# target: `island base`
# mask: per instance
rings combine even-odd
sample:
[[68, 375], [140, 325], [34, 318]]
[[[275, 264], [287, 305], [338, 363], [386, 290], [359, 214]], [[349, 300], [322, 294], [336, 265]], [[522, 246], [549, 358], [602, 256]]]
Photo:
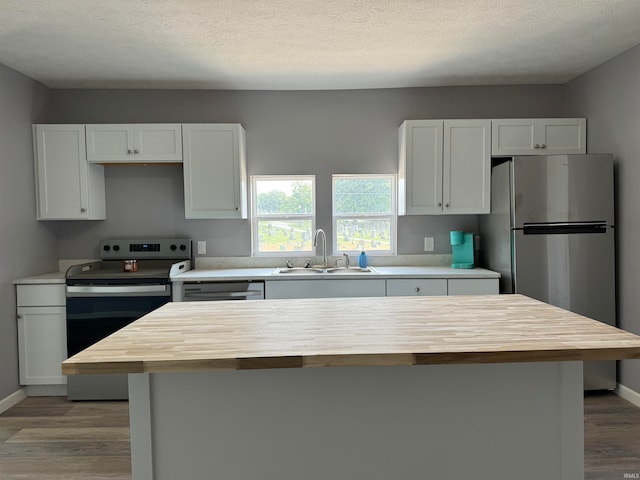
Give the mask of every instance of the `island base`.
[[207, 478], [219, 480], [332, 480], [336, 479], [363, 480], [469, 479], [480, 480], [583, 480], [584, 470], [582, 362], [546, 362], [534, 363], [316, 368], [141, 374], [129, 374], [133, 480], [165, 480]]

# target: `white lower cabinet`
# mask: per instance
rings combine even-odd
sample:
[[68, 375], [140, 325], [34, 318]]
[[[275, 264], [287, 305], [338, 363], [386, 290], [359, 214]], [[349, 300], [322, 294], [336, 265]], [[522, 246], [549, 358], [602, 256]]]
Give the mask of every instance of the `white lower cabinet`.
[[499, 294], [499, 280], [496, 278], [488, 278], [486, 279], [448, 279], [448, 295], [484, 295]]
[[469, 295], [499, 294], [498, 278], [455, 279], [449, 278], [399, 278], [397, 279], [315, 279], [265, 281], [265, 299], [272, 299], [317, 298], [353, 297], [410, 296]]
[[59, 385], [66, 384], [66, 377], [61, 374], [61, 362], [67, 358], [66, 331], [66, 314], [64, 284], [39, 284], [37, 285], [17, 285], [17, 311], [19, 354], [19, 372], [21, 385]]
[[387, 289], [386, 296], [426, 296], [447, 295], [447, 279], [389, 279], [386, 281]]
[[385, 279], [365, 279], [361, 280], [341, 279], [317, 279], [315, 280], [291, 280], [269, 281], [265, 282], [265, 299], [319, 298], [352, 297], [385, 297], [386, 289]]

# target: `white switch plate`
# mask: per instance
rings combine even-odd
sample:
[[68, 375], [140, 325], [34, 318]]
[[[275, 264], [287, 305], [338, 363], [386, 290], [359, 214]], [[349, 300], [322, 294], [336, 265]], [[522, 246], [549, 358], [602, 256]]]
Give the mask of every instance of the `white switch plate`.
[[197, 241], [197, 254], [206, 254], [206, 241]]
[[424, 251], [427, 252], [433, 252], [434, 250], [434, 237], [424, 237]]

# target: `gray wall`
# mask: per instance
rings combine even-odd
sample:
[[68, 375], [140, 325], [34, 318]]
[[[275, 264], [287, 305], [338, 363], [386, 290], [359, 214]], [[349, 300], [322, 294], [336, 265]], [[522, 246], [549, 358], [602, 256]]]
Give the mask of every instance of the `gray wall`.
[[[570, 116], [584, 116], [588, 118], [588, 149], [589, 153], [612, 152], [616, 158], [616, 205], [618, 320], [620, 328], [640, 335], [640, 296], [637, 291], [640, 280], [640, 198], [640, 92], [640, 46], [637, 46], [566, 85], [566, 114]], [[622, 361], [619, 371], [619, 382], [640, 393], [640, 360]]]
[[[50, 123], [239, 122], [245, 127], [247, 134], [247, 174], [315, 174], [317, 183], [317, 224], [331, 234], [331, 173], [393, 173], [397, 171], [397, 129], [403, 120], [426, 118], [468, 118], [561, 116], [563, 112], [563, 90], [561, 86], [514, 86], [510, 87], [463, 87], [396, 89], [351, 91], [172, 91], [56, 90], [51, 92]], [[62, 258], [95, 256], [98, 238], [119, 235], [186, 235], [196, 240], [208, 240], [208, 256], [247, 256], [251, 254], [249, 222], [240, 220], [184, 220], [183, 191], [180, 167], [106, 167], [107, 222], [60, 222], [55, 226], [60, 243], [60, 254]], [[451, 253], [446, 232], [452, 229], [477, 230], [477, 216], [422, 216], [400, 217], [398, 224], [398, 253], [423, 253], [423, 236], [436, 236], [436, 253]]]
[[0, 322], [0, 400], [19, 389], [15, 292], [13, 280], [20, 277], [57, 270], [58, 243], [51, 226], [35, 221], [35, 195], [31, 124], [45, 118], [45, 109], [49, 92], [47, 88], [0, 64], [0, 253]]
[[[240, 122], [247, 130], [248, 174], [304, 173], [317, 175], [318, 226], [330, 227], [330, 173], [394, 173], [397, 167], [397, 128], [404, 119], [436, 118], [551, 117], [563, 115], [564, 90], [562, 86], [468, 87], [310, 92], [51, 90], [0, 64], [0, 252], [0, 400], [19, 388], [13, 279], [57, 270], [57, 258], [97, 257], [97, 241], [104, 237], [136, 235], [186, 235], [195, 239], [208, 241], [208, 255], [250, 256], [249, 223], [241, 220], [184, 220], [181, 168], [175, 166], [153, 167], [106, 167], [108, 221], [36, 222], [31, 123]], [[399, 219], [399, 253], [421, 253], [423, 235], [436, 235], [436, 251], [450, 252], [446, 233], [451, 229], [476, 230], [477, 216], [412, 216]]]

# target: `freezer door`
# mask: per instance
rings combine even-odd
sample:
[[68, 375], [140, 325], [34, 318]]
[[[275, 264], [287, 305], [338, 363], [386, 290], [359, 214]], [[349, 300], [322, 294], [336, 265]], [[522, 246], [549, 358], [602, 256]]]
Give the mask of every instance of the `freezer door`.
[[[513, 234], [515, 263], [514, 268], [515, 292], [523, 294], [610, 325], [615, 325], [615, 278], [614, 255], [614, 229], [606, 228], [599, 233], [545, 234], [534, 231], [515, 230]], [[586, 390], [603, 389], [611, 389], [615, 387], [615, 362], [585, 362], [584, 373]]]
[[610, 225], [614, 225], [613, 184], [613, 160], [610, 154], [600, 155], [563, 155], [541, 156], [521, 156], [513, 158], [513, 179], [514, 227], [520, 227], [527, 223], [594, 221], [602, 221]]

